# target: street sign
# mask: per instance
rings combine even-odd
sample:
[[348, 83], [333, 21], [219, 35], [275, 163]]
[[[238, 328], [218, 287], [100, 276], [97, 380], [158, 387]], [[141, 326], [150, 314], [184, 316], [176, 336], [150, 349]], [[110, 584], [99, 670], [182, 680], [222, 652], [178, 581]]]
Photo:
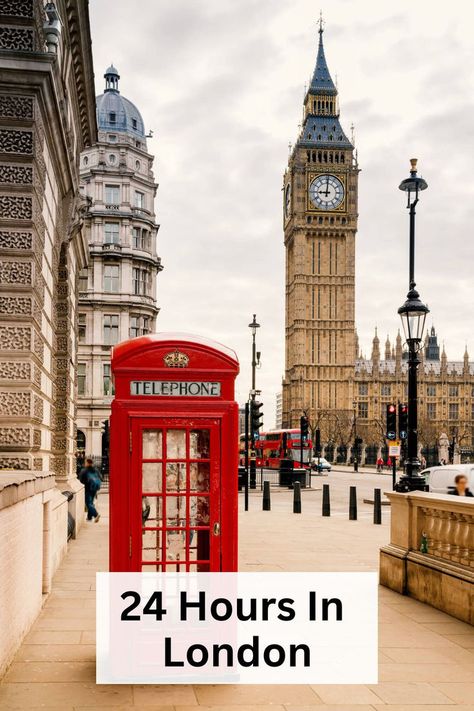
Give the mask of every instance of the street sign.
[[401, 448], [399, 443], [390, 443], [389, 446], [389, 456], [392, 457], [399, 457], [400, 455]]

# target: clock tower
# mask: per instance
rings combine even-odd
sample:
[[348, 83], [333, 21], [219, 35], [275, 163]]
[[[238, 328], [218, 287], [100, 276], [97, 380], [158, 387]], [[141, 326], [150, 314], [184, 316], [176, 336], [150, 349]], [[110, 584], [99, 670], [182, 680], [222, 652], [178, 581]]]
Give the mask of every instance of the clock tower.
[[357, 208], [358, 168], [353, 145], [344, 133], [339, 120], [338, 91], [330, 75], [324, 54], [322, 21], [320, 21], [316, 66], [304, 101], [304, 117], [299, 137], [291, 153], [283, 184], [283, 217], [286, 266], [285, 376], [283, 382], [283, 427], [298, 426], [302, 412], [306, 411], [312, 423], [322, 422], [329, 417], [342, 421], [349, 419], [352, 413], [354, 369], [356, 354], [355, 313], [355, 240], [357, 228]]

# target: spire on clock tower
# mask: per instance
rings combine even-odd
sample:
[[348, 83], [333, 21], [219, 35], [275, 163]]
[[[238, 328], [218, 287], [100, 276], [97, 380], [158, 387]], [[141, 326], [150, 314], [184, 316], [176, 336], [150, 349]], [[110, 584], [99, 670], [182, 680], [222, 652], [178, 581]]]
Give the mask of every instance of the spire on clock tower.
[[347, 149], [352, 149], [353, 145], [344, 132], [340, 124], [339, 119], [338, 90], [332, 79], [327, 63], [324, 50], [322, 18], [320, 19], [318, 32], [319, 38], [316, 62], [311, 81], [305, 95], [304, 106], [304, 116], [302, 128], [298, 143], [308, 148], [321, 147]]
[[325, 56], [323, 41], [323, 31], [324, 33], [322, 17], [320, 17], [318, 33], [319, 37], [318, 49], [316, 63], [309, 89], [311, 92], [316, 93], [322, 91], [333, 95], [337, 95], [337, 89], [331, 77]]

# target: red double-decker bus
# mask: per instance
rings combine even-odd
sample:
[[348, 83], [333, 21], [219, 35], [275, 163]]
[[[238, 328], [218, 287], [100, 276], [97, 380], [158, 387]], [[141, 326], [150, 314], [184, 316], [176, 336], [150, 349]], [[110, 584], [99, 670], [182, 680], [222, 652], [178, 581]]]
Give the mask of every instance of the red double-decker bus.
[[[299, 429], [283, 429], [269, 432], [264, 432], [260, 433], [258, 439], [255, 443], [256, 459], [256, 463], [259, 468], [261, 466], [273, 469], [279, 469], [282, 459], [293, 460], [295, 469], [301, 466], [301, 434]], [[312, 456], [312, 441], [308, 439], [303, 442], [303, 466], [309, 466]]]

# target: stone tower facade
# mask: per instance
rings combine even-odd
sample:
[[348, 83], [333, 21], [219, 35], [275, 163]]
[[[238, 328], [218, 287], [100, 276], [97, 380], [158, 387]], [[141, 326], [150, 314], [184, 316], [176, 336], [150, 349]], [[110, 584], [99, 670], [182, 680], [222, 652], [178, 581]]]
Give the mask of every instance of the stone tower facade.
[[143, 119], [139, 110], [119, 92], [119, 72], [112, 65], [105, 73], [105, 91], [97, 99], [98, 142], [82, 153], [80, 171], [82, 188], [89, 204], [85, 220], [85, 229], [90, 257], [89, 266], [81, 271], [79, 285], [78, 330], [79, 347], [77, 371], [78, 377], [78, 451], [82, 455], [107, 456], [107, 426], [113, 393], [113, 387], [110, 369], [111, 348], [116, 343], [154, 331], [158, 310], [156, 297], [158, 273], [162, 268], [157, 252], [157, 235], [159, 226], [156, 222], [154, 203], [157, 187], [153, 172], [153, 157], [148, 151]]
[[301, 413], [306, 410], [312, 424], [325, 413], [327, 419], [349, 420], [352, 415], [354, 364], [356, 356], [355, 316], [354, 312], [355, 242], [357, 227], [358, 168], [352, 143], [346, 136], [339, 122], [338, 91], [330, 75], [324, 53], [322, 23], [320, 24], [316, 65], [304, 102], [304, 119], [299, 137], [291, 153], [283, 184], [283, 219], [286, 256], [286, 344], [282, 423], [284, 427], [298, 426]]
[[90, 29], [87, 3], [76, 0], [58, 0], [46, 5], [40, 0], [10, 0], [1, 3], [0, 117], [0, 470], [29, 470], [39, 476], [52, 471], [60, 489], [74, 490], [77, 484], [74, 458], [75, 440], [76, 317], [78, 273], [87, 263], [87, 247], [82, 223], [84, 203], [79, 190], [79, 153], [96, 140], [95, 107]]

